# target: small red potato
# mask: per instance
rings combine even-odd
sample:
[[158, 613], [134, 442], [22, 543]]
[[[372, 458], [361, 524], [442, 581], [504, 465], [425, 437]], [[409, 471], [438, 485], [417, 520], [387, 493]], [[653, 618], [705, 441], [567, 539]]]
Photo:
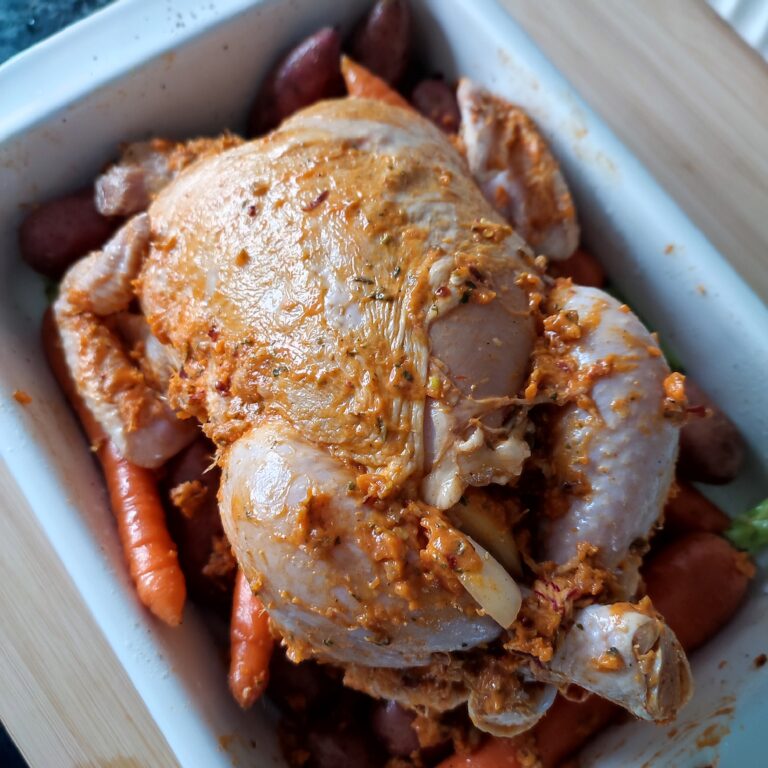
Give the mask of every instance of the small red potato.
[[390, 84], [396, 84], [403, 76], [407, 67], [411, 42], [411, 12], [406, 0], [378, 0], [352, 35], [350, 50], [351, 56], [369, 70]]
[[117, 221], [101, 215], [96, 209], [93, 190], [87, 189], [45, 202], [36, 208], [24, 219], [19, 230], [19, 240], [22, 258], [34, 270], [52, 279], [58, 279], [72, 263], [93, 250], [99, 249], [111, 235], [116, 227]]
[[732, 481], [738, 474], [745, 458], [745, 443], [737, 428], [709, 397], [690, 378], [686, 378], [685, 386], [690, 408], [689, 420], [681, 430], [678, 469], [680, 476], [690, 481], [714, 484], [725, 484]]
[[438, 79], [426, 79], [418, 82], [411, 95], [411, 101], [419, 112], [447, 133], [457, 133], [460, 123], [460, 115], [455, 92], [445, 81]]
[[550, 271], [557, 276], [564, 277], [569, 277], [577, 284], [591, 287], [602, 288], [606, 283], [605, 273], [599, 261], [587, 251], [579, 247], [569, 258], [558, 262], [551, 262]]
[[262, 134], [272, 129], [293, 113], [322, 99], [340, 95], [343, 91], [340, 70], [340, 56], [341, 42], [338, 31], [326, 26], [304, 40], [287, 54], [266, 77], [252, 109], [250, 120], [250, 132], [254, 135]]

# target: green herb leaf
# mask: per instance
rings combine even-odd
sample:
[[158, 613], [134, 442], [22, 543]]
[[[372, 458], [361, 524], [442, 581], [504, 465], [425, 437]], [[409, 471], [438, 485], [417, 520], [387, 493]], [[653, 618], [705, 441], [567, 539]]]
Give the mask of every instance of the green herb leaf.
[[768, 498], [750, 510], [735, 517], [730, 528], [726, 532], [726, 537], [738, 548], [754, 553], [768, 545]]

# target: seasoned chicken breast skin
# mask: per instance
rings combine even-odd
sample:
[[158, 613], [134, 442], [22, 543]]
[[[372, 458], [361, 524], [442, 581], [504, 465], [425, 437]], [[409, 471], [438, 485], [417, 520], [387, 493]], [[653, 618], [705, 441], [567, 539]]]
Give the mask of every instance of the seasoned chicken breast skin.
[[[484, 434], [484, 424], [506, 407], [525, 377], [534, 333], [525, 292], [514, 282], [528, 255], [525, 244], [488, 204], [468, 174], [463, 160], [434, 126], [410, 112], [365, 99], [324, 102], [298, 114], [270, 136], [196, 163], [160, 193], [149, 210], [153, 242], [139, 282], [142, 307], [154, 334], [184, 360], [182, 374], [171, 383], [171, 398], [176, 407], [199, 418], [219, 445], [228, 445], [265, 416], [277, 416], [336, 457], [363, 467], [366, 494], [381, 497], [423, 477], [427, 500], [445, 509], [454, 503], [469, 482], [509, 481], [519, 474], [527, 449], [518, 436]], [[456, 443], [477, 433], [483, 438], [457, 452]], [[424, 420], [430, 423], [429, 455], [425, 455]], [[472, 454], [482, 454], [481, 466], [472, 466]], [[440, 332], [446, 322], [454, 333]]]

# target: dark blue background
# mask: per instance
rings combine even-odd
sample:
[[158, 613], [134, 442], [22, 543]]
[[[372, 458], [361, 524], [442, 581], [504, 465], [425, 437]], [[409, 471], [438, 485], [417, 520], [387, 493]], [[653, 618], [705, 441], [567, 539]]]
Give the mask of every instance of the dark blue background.
[[65, 26], [112, 2], [114, 0], [0, 0], [0, 62], [4, 61], [16, 53], [49, 36]]
[[[112, 0], [0, 0], [0, 63], [6, 60], [16, 53], [51, 35], [65, 26], [114, 1]], [[0, 725], [0, 767], [5, 768], [24, 768], [26, 764], [16, 749], [4, 728]]]

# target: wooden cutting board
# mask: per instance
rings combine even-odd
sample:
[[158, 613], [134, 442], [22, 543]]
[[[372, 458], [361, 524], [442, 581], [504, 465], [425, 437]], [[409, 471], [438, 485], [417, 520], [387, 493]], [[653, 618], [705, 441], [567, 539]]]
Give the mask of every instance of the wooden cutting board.
[[[768, 71], [765, 65], [703, 2], [655, 0], [577, 0], [499, 0], [520, 21], [539, 45], [624, 140], [762, 297], [768, 299]], [[38, 526], [5, 466], [0, 464], [0, 578], [0, 714], [33, 768], [176, 766], [177, 761]]]
[[768, 63], [734, 33], [703, 0], [500, 0], [556, 66], [629, 147], [764, 301], [768, 301]]

